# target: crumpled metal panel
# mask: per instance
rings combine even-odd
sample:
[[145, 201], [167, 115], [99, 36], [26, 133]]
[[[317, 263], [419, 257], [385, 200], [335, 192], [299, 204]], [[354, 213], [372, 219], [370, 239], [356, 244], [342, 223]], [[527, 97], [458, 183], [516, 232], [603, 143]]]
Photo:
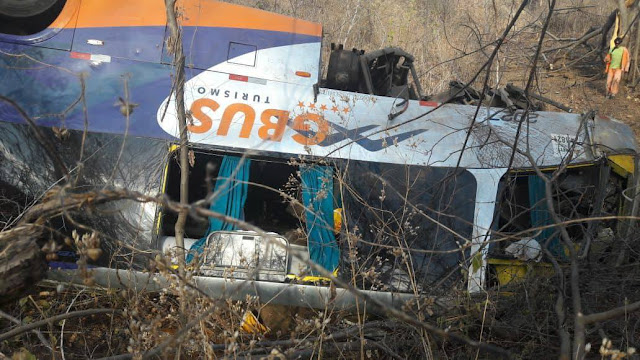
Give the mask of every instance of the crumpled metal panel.
[[[39, 128], [70, 172], [72, 179], [78, 179], [75, 188], [66, 190], [79, 192], [90, 191], [108, 187], [119, 187], [153, 196], [160, 194], [161, 178], [168, 154], [168, 143], [162, 140], [142, 138], [126, 138], [120, 135], [88, 133], [83, 144], [83, 134], [78, 131], [69, 131], [68, 135], [57, 137], [51, 129]], [[13, 186], [22, 192], [28, 200], [37, 200], [53, 187], [63, 184], [60, 172], [55, 169], [49, 155], [35, 138], [27, 125], [0, 122], [0, 182]], [[148, 249], [152, 246], [152, 233], [156, 210], [156, 205], [152, 203], [142, 203], [130, 200], [122, 200], [98, 206], [92, 213], [74, 215], [76, 220], [103, 233], [106, 237], [102, 242], [104, 249], [116, 255], [123, 245], [130, 245], [143, 250]], [[109, 258], [103, 256], [105, 262]]]
[[605, 153], [614, 153], [637, 152], [638, 148], [633, 131], [629, 126], [619, 121], [603, 115], [599, 115], [594, 117], [591, 128], [593, 135], [593, 145], [599, 150]]

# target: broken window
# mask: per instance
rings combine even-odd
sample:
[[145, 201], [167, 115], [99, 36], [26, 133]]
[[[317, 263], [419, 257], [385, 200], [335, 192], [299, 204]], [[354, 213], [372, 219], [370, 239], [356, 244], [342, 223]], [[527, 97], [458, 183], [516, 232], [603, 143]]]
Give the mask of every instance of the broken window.
[[[300, 222], [293, 212], [287, 209], [289, 203], [280, 195], [279, 191], [284, 190], [291, 177], [296, 177], [297, 167], [289, 165], [284, 161], [275, 161], [265, 158], [247, 159], [248, 169], [246, 198], [242, 207], [242, 214], [239, 218], [268, 232], [275, 232], [279, 234], [284, 234], [299, 228]], [[190, 203], [206, 198], [213, 189], [223, 163], [224, 155], [200, 150], [194, 150], [194, 166], [190, 168], [189, 187], [189, 199]], [[180, 168], [177, 159], [173, 158], [168, 165], [165, 192], [169, 198], [175, 200], [179, 199]], [[198, 239], [205, 236], [209, 227], [209, 219], [189, 217], [185, 229], [185, 237], [189, 238]], [[170, 212], [163, 212], [162, 217], [161, 235], [174, 236], [174, 230], [177, 214]], [[207, 165], [212, 169], [212, 178], [208, 185], [207, 178]]]
[[[289, 243], [309, 250], [309, 257], [317, 263], [332, 272], [338, 267], [339, 253], [334, 232], [334, 203], [333, 167], [303, 164], [292, 165], [278, 159], [262, 157], [243, 158], [239, 156], [218, 154], [195, 150], [189, 181], [189, 201], [194, 202], [212, 196], [212, 201], [209, 207], [211, 211], [245, 222], [262, 230], [283, 236]], [[187, 256], [187, 263], [191, 262], [196, 253], [204, 253], [210, 233], [229, 232], [245, 229], [241, 223], [212, 217], [208, 219], [191, 217], [187, 219], [185, 246], [192, 251]], [[167, 170], [166, 193], [172, 200], [179, 197], [180, 170], [176, 159], [172, 159]], [[161, 235], [166, 239], [174, 235], [177, 215], [171, 212], [164, 212], [161, 222]], [[256, 253], [268, 251], [257, 245], [251, 247]], [[274, 257], [265, 255], [262, 260], [273, 261]], [[258, 239], [249, 241], [257, 244]]]
[[[490, 247], [490, 256], [496, 258], [517, 258], [523, 260], [540, 260], [542, 253], [535, 259], [525, 259], [523, 254], [512, 254], [506, 249], [511, 243], [525, 239], [533, 239], [540, 245], [540, 249], [546, 248], [553, 256], [562, 261], [568, 259], [568, 250], [560, 238], [556, 228], [550, 227], [554, 222], [547, 206], [545, 183], [535, 172], [513, 172], [504, 176], [501, 182], [497, 207], [497, 216], [494, 222], [493, 242]], [[552, 185], [554, 210], [562, 222], [598, 216], [616, 216], [620, 208], [620, 193], [624, 187], [624, 180], [613, 172], [606, 161], [595, 164], [567, 169]], [[578, 248], [582, 248], [588, 239], [593, 240], [606, 229], [607, 234], [616, 228], [616, 220], [575, 222], [567, 224], [567, 232]], [[551, 177], [552, 173], [547, 171], [546, 176]]]
[[370, 288], [408, 291], [426, 289], [442, 289], [450, 286], [461, 278], [463, 269], [468, 267], [469, 248], [465, 247], [472, 237], [476, 188], [476, 180], [467, 170], [352, 161], [339, 165], [339, 175], [345, 218], [343, 228], [347, 228], [350, 234], [348, 238], [341, 237], [342, 257], [346, 276], [351, 275], [348, 271], [350, 265], [361, 271], [358, 286]]

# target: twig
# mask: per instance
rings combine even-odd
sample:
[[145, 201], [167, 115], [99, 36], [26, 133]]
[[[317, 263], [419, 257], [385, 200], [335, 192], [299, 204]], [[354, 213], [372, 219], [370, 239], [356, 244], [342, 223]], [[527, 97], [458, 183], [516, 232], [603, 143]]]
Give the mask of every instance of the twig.
[[[332, 345], [322, 349], [322, 355], [331, 354], [337, 352], [350, 352], [360, 350], [363, 345], [365, 349], [374, 347], [371, 341], [366, 341], [357, 340], [350, 342], [328, 343]], [[318, 349], [312, 348], [310, 349], [305, 349], [293, 352], [294, 353], [289, 354], [289, 358], [294, 359], [306, 359], [311, 358], [318, 353]]]
[[529, 152], [525, 154], [532, 165], [538, 177], [542, 179], [545, 185], [545, 198], [548, 212], [559, 230], [562, 241], [569, 251], [570, 265], [570, 278], [571, 298], [573, 307], [574, 317], [573, 347], [572, 358], [583, 359], [585, 348], [585, 332], [584, 325], [580, 320], [582, 313], [582, 301], [580, 295], [578, 257], [577, 251], [574, 247], [567, 229], [565, 225], [557, 225], [563, 223], [554, 206], [553, 197], [553, 184], [564, 171], [572, 159], [578, 139], [583, 126], [585, 126], [586, 120], [594, 116], [593, 112], [588, 112], [581, 117], [580, 126], [572, 142], [567, 156], [560, 167], [554, 172], [551, 179], [544, 175]]
[[[320, 339], [320, 337], [310, 337], [302, 339], [281, 340], [267, 341], [261, 341], [254, 344], [255, 349], [238, 354], [239, 356], [250, 355], [267, 352], [272, 348], [278, 346], [286, 347], [297, 346], [303, 344], [311, 344]], [[385, 327], [389, 328], [388, 324], [382, 321], [374, 321], [363, 324], [363, 326], [357, 325], [341, 331], [333, 333], [327, 336], [323, 337], [323, 341], [330, 341], [343, 340], [353, 335], [359, 335], [360, 330], [375, 329]], [[212, 344], [212, 350], [221, 350], [226, 349], [227, 345], [225, 344]]]
[[133, 110], [133, 106], [130, 102], [130, 98], [128, 81], [130, 75], [123, 75], [122, 78], [123, 78], [124, 98], [119, 99], [120, 103], [119, 104], [121, 113], [125, 118], [125, 126], [124, 133], [122, 137], [122, 142], [118, 153], [117, 158], [113, 165], [113, 168], [109, 177], [105, 183], [105, 187], [110, 182], [114, 180], [116, 172], [119, 168], [122, 156], [123, 155], [128, 138], [130, 125], [130, 115]]
[[[52, 351], [53, 351], [53, 349], [51, 345], [48, 341], [40, 331], [36, 329], [32, 330], [31, 330], [38, 338], [43, 344], [46, 347]], [[1, 310], [0, 311], [0, 317], [2, 317], [16, 324], [20, 325], [24, 325], [24, 323], [18, 319], [8, 314]]]
[[566, 69], [570, 67], [584, 59], [593, 53], [598, 51], [600, 49], [596, 48], [593, 48], [595, 49], [591, 50], [585, 54], [578, 58], [572, 61], [567, 64], [563, 64], [563, 66], [559, 68], [552, 70], [550, 70], [546, 73], [553, 73], [561, 71]]
[[571, 352], [570, 345], [571, 344], [570, 335], [566, 327], [566, 316], [565, 297], [564, 293], [565, 287], [564, 272], [558, 262], [553, 256], [545, 244], [543, 250], [548, 258], [551, 262], [555, 270], [559, 283], [557, 287], [557, 296], [554, 310], [558, 319], [558, 332], [560, 339], [560, 360], [569, 360]]
[[[185, 57], [183, 51], [183, 41], [176, 13], [176, 0], [165, 0], [165, 7], [167, 18], [168, 29], [170, 30], [170, 37], [169, 42], [173, 45], [169, 47], [169, 52], [174, 54], [173, 64], [175, 71], [175, 104], [176, 116], [178, 121], [180, 142], [179, 141], [180, 171], [180, 203], [185, 205], [189, 203], [189, 170], [187, 120], [184, 98], [185, 72]], [[174, 226], [178, 261], [178, 267], [179, 274], [183, 277], [185, 273], [185, 249], [184, 242], [185, 228], [188, 214], [188, 210], [181, 210]], [[181, 325], [186, 325], [185, 300], [181, 296], [179, 305], [180, 309], [179, 317]], [[176, 359], [180, 359], [180, 345], [177, 350]]]
[[572, 10], [577, 10], [589, 8], [594, 8], [597, 6], [593, 5], [586, 5], [584, 6], [578, 6], [563, 8], [555, 9], [554, 13], [555, 12], [565, 11]]
[[[156, 347], [151, 349], [143, 354], [142, 358], [145, 359], [151, 358], [160, 355], [164, 349], [171, 345], [180, 339], [189, 332], [189, 330], [210, 315], [213, 311], [218, 308], [215, 306], [211, 306], [208, 310], [204, 312], [181, 328], [178, 332], [171, 336]], [[133, 354], [123, 354], [119, 355], [101, 358], [98, 360], [124, 360], [133, 358]]]
[[111, 313], [112, 314], [122, 314], [122, 310], [112, 309], [87, 309], [89, 310], [84, 310], [67, 313], [51, 317], [46, 319], [23, 325], [12, 330], [4, 333], [0, 334], [0, 342], [11, 338], [15, 336], [23, 333], [37, 328], [43, 326], [60, 321], [65, 319], [88, 316], [90, 315], [99, 314]]
[[581, 321], [584, 325], [596, 322], [600, 322], [623, 316], [632, 312], [640, 310], [640, 301], [638, 301], [633, 303], [622, 306], [606, 311], [598, 313], [587, 315], [580, 315], [582, 320]]
[[[66, 319], [64, 320], [63, 320], [61, 325], [60, 346], [61, 356], [63, 360], [65, 360], [64, 347], [64, 328], [66, 323]], [[68, 313], [78, 297], [83, 293], [85, 289], [81, 289], [72, 300], [68, 307], [66, 311], [66, 313]]]
[[570, 48], [567, 50], [570, 50], [598, 35], [602, 33], [602, 29], [597, 29], [585, 35], [578, 39], [574, 42], [564, 45], [549, 49], [545, 50], [544, 49], [544, 53], [547, 53], [568, 48]]
[[64, 163], [57, 154], [52, 144], [48, 140], [37, 125], [22, 108], [21, 106], [11, 99], [0, 94], [0, 99], [15, 108], [15, 109], [28, 124], [34, 133], [36, 139], [45, 150], [48, 157], [52, 160], [56, 174], [59, 178], [64, 177], [68, 182], [69, 178], [69, 171]]
[[77, 171], [75, 180], [75, 184], [77, 184], [81, 177], [83, 168], [84, 168], [83, 164], [84, 150], [86, 145], [86, 141], [89, 129], [88, 112], [88, 108], [86, 98], [86, 73], [82, 73], [79, 78], [81, 87], [81, 96], [83, 116], [83, 124], [84, 126], [81, 143], [79, 154], [79, 158], [77, 164]]

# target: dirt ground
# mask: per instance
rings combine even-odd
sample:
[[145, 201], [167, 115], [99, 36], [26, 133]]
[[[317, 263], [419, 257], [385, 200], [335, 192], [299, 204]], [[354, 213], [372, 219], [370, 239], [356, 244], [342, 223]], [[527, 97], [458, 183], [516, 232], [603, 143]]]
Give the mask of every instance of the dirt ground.
[[[584, 63], [573, 68], [557, 70], [545, 69], [540, 72], [538, 79], [537, 90], [542, 95], [572, 108], [574, 113], [583, 113], [593, 109], [599, 114], [610, 116], [631, 126], [635, 133], [636, 137], [640, 142], [640, 89], [633, 90], [625, 80], [631, 76], [625, 73], [618, 95], [612, 99], [606, 99], [606, 77], [602, 65], [592, 58], [590, 63]], [[546, 105], [545, 110], [550, 111], [562, 111], [550, 105]]]
[[574, 112], [582, 113], [592, 109], [597, 111], [600, 114], [607, 115], [624, 122], [633, 128], [637, 138], [640, 138], [640, 92], [634, 90], [626, 86], [627, 84], [622, 85], [620, 91], [616, 97], [612, 99], [605, 98], [606, 78], [604, 74], [593, 79], [588, 78], [577, 75], [575, 71], [565, 71], [564, 74], [554, 73], [547, 73], [548, 78], [544, 82], [549, 90], [546, 96], [556, 101], [566, 104], [575, 109]]

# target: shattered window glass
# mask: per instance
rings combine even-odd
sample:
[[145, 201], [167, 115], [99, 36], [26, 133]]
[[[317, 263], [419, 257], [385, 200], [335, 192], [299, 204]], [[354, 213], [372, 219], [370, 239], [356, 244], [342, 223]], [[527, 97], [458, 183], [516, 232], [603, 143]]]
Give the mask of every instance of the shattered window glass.
[[258, 253], [259, 267], [261, 269], [286, 272], [287, 258], [286, 243], [283, 239], [279, 238], [264, 239], [260, 237], [257, 248]]
[[475, 177], [466, 170], [350, 161], [339, 166], [345, 215], [349, 236], [341, 235], [342, 258], [343, 268], [348, 268], [350, 263], [365, 271], [360, 284], [376, 289], [385, 289], [403, 291], [420, 290], [426, 287], [447, 287], [460, 279], [468, 265], [469, 250], [467, 246], [472, 236], [476, 188]]

